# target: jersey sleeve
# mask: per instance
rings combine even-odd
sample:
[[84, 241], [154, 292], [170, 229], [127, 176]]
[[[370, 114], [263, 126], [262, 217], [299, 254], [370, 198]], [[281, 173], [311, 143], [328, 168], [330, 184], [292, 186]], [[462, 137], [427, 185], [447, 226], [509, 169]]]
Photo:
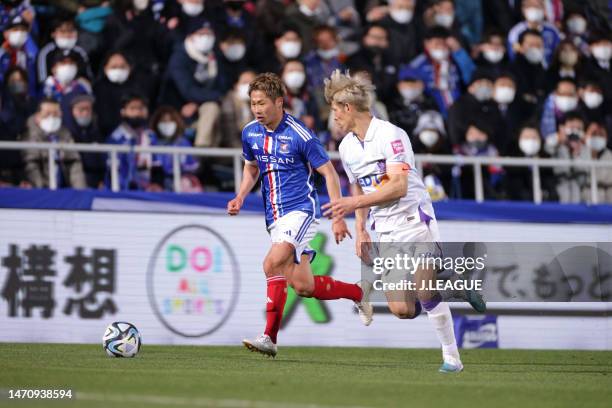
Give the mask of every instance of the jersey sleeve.
[[410, 165], [414, 162], [414, 156], [411, 144], [407, 135], [407, 134], [399, 129], [396, 129], [383, 135], [381, 142], [383, 143], [382, 150], [387, 166], [395, 164], [402, 164], [402, 163]]
[[313, 137], [308, 140], [304, 142], [301, 142], [302, 146], [302, 151], [306, 159], [311, 165], [315, 169], [325, 164], [330, 160], [321, 142], [315, 137]]
[[242, 140], [243, 158], [248, 162], [253, 162], [255, 159], [251, 146], [248, 141], [247, 135], [246, 128], [242, 130]]

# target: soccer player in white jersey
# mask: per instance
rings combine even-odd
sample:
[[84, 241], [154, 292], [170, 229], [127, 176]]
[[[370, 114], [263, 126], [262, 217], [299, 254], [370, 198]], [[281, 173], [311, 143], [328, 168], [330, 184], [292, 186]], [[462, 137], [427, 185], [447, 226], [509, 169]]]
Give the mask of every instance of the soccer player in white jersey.
[[[439, 235], [431, 200], [415, 167], [414, 156], [408, 136], [403, 130], [388, 122], [372, 117], [370, 108], [374, 87], [367, 78], [342, 73], [337, 69], [325, 83], [325, 97], [331, 107], [337, 127], [347, 133], [340, 144], [339, 151], [344, 168], [355, 190], [352, 197], [334, 198], [323, 207], [325, 216], [340, 217], [355, 211], [356, 217], [356, 255], [367, 261], [366, 249], [371, 241], [365, 225], [369, 210], [378, 239], [382, 243], [420, 243], [410, 246], [411, 256], [440, 256]], [[461, 372], [463, 367], [455, 340], [452, 317], [448, 303], [444, 302], [438, 292], [417, 290], [415, 303], [413, 291], [385, 291], [391, 313], [402, 319], [415, 318], [424, 308], [442, 346], [443, 362], [440, 372]], [[436, 271], [432, 268], [422, 267], [415, 272], [416, 287], [420, 288], [422, 282], [436, 280]], [[484, 304], [481, 298], [470, 302], [475, 309], [484, 311]], [[404, 272], [393, 271], [383, 276], [396, 282], [399, 274]]]
[[[361, 286], [335, 280], [328, 276], [313, 276], [310, 266], [315, 254], [308, 244], [315, 235], [320, 216], [320, 209], [314, 183], [314, 170], [324, 177], [329, 196], [333, 199], [341, 198], [338, 176], [319, 140], [304, 124], [283, 111], [284, 85], [276, 74], [266, 73], [257, 76], [249, 85], [251, 109], [256, 120], [246, 125], [242, 133], [243, 154], [245, 161], [242, 180], [238, 195], [228, 203], [227, 210], [230, 215], [237, 215], [242, 207], [244, 199], [261, 178], [267, 229], [271, 237], [272, 245], [263, 262], [263, 267], [267, 280], [266, 326], [264, 334], [252, 340], [246, 339], [242, 342], [248, 349], [270, 356], [277, 355], [277, 336], [287, 295], [287, 282], [301, 296], [327, 300], [344, 298], [353, 300], [360, 311], [360, 316], [372, 316], [370, 303], [360, 304], [363, 294]], [[343, 218], [339, 216], [331, 225], [337, 243], [350, 234]]]

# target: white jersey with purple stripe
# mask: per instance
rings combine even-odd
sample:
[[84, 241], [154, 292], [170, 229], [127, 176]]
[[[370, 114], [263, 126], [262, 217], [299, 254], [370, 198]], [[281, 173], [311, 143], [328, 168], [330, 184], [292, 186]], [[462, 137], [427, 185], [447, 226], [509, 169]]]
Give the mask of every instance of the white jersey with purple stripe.
[[318, 138], [301, 122], [285, 112], [282, 119], [276, 130], [272, 132], [267, 130], [263, 125], [256, 121], [251, 122], [244, 127], [242, 134], [243, 155], [245, 160], [259, 167], [266, 218], [266, 225], [269, 226], [281, 217], [292, 211], [302, 211], [316, 218], [320, 218], [320, 208], [314, 184], [314, 170], [328, 162], [329, 158]]

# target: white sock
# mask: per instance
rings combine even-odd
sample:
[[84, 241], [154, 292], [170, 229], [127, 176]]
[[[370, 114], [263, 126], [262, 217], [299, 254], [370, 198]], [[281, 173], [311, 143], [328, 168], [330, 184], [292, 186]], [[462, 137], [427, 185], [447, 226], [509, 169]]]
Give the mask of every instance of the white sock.
[[430, 321], [434, 329], [441, 344], [444, 361], [455, 363], [460, 363], [460, 358], [455, 337], [452, 317], [449, 306], [447, 302], [440, 302], [435, 308], [427, 312]]

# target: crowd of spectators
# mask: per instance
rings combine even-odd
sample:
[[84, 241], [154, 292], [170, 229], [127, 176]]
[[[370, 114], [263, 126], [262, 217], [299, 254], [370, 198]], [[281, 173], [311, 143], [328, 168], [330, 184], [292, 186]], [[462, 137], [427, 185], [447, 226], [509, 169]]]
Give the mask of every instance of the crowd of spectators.
[[[605, 0], [64, 0], [0, 0], [0, 29], [4, 40], [0, 49], [0, 140], [76, 142], [148, 146], [240, 147], [241, 128], [252, 119], [247, 86], [258, 72], [272, 71], [280, 75], [287, 87], [286, 110], [312, 129], [329, 150], [336, 150], [342, 136], [335, 127], [323, 94], [323, 81], [335, 68], [370, 76], [377, 88], [372, 113], [403, 128], [410, 136], [415, 153], [489, 157], [496, 156], [590, 159], [612, 161], [612, 60], [612, 2]], [[172, 191], [174, 166], [170, 155], [128, 153], [119, 155], [119, 183], [122, 190]], [[103, 153], [56, 152], [57, 181], [60, 187], [110, 188], [109, 161]], [[44, 150], [4, 151], [0, 151], [0, 186], [48, 187], [48, 152]], [[572, 166], [539, 169], [544, 200], [583, 203], [591, 198], [589, 168]], [[482, 166], [486, 199], [533, 200], [531, 167]], [[423, 164], [425, 182], [434, 199], [475, 197], [472, 166]], [[228, 187], [224, 161], [180, 156], [183, 192]], [[599, 202], [612, 202], [612, 168], [597, 169]]]

